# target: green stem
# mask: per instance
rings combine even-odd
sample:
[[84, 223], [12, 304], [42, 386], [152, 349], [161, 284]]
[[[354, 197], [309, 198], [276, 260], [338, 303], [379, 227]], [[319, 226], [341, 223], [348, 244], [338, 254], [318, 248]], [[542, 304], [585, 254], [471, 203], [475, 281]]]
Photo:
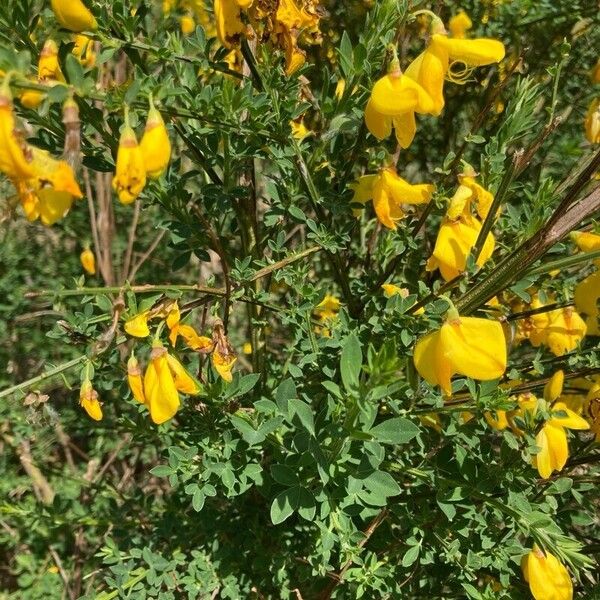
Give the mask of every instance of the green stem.
[[600, 259], [600, 250], [595, 251], [580, 253], [576, 255], [559, 259], [545, 263], [526, 272], [527, 276], [545, 273], [558, 269], [562, 269], [595, 259]]
[[78, 365], [88, 358], [84, 355], [83, 355], [47, 371], [37, 376], [23, 382], [15, 385], [0, 392], [0, 398], [3, 398], [19, 391], [27, 389], [43, 381], [70, 369], [71, 368]]

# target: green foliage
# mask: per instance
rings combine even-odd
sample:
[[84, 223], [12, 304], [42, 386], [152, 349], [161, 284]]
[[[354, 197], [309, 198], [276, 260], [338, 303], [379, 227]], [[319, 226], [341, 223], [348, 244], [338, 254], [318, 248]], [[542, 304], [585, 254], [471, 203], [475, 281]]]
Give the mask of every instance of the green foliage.
[[[262, 41], [244, 45], [245, 73], [230, 72], [226, 53], [207, 26], [184, 38], [178, 30], [179, 11], [163, 17], [158, 1], [93, 0], [90, 4], [100, 24], [96, 67], [84, 67], [71, 55], [72, 39], [58, 28], [47, 2], [13, 0], [0, 7], [0, 68], [31, 76], [46, 35], [60, 40], [59, 62], [80, 106], [83, 160], [97, 202], [114, 169], [124, 103], [129, 104], [139, 133], [151, 92], [166, 119], [175, 152], [167, 173], [144, 189], [136, 236], [131, 236], [133, 207], [113, 203], [99, 221], [115, 225], [101, 244], [111, 257], [111, 276], [82, 276], [78, 252], [93, 239], [86, 200], [77, 202], [67, 217], [51, 229], [24, 220], [8, 182], [0, 182], [6, 218], [0, 233], [0, 350], [1, 477], [0, 481], [0, 599], [75, 598], [109, 600], [115, 598], [526, 598], [529, 592], [520, 572], [520, 559], [536, 542], [568, 565], [581, 598], [598, 594], [598, 446], [587, 432], [569, 437], [571, 459], [563, 471], [544, 481], [530, 465], [541, 420], [519, 421], [522, 432], [492, 430], [485, 417], [516, 408], [508, 383], [541, 396], [543, 384], [558, 369], [590, 376], [600, 370], [596, 338], [586, 337], [580, 349], [559, 358], [528, 344], [513, 345], [504, 384], [457, 378], [450, 402], [416, 375], [411, 355], [417, 339], [439, 326], [448, 304], [437, 296], [447, 292], [457, 302], [494, 272], [501, 260], [543, 228], [592, 151], [583, 142], [582, 116], [598, 89], [589, 85], [589, 70], [597, 61], [599, 18], [591, 3], [566, 1], [463, 2], [474, 23], [471, 35], [501, 38], [510, 58], [501, 67], [476, 70], [464, 86], [446, 84], [446, 107], [440, 118], [419, 117], [415, 143], [398, 155], [393, 137], [380, 143], [368, 133], [362, 115], [373, 84], [386, 69], [388, 44], [399, 42], [403, 67], [423, 49], [424, 39], [411, 10], [438, 7], [445, 22], [457, 9], [456, 2], [324, 2], [323, 44], [309, 48], [307, 65], [291, 76], [285, 75], [283, 53]], [[179, 346], [173, 352], [203, 384], [202, 395], [185, 398], [175, 419], [157, 427], [127, 388], [125, 363], [133, 346], [140, 362], [147, 365], [152, 339], [136, 340], [123, 334], [123, 321], [165, 299], [178, 299], [184, 321], [206, 334], [212, 321], [222, 318], [238, 359], [232, 383], [223, 382], [205, 356]], [[472, 260], [465, 276], [448, 288], [424, 267], [463, 160], [478, 168], [482, 184], [497, 194], [502, 212], [493, 228], [498, 245], [492, 260], [478, 273]], [[408, 180], [434, 182], [438, 191], [428, 212], [410, 213], [396, 231], [382, 231], [369, 205], [358, 220], [352, 215], [350, 183], [390, 163]], [[492, 291], [529, 302], [533, 291], [565, 303], [591, 261], [565, 266], [559, 278], [549, 277], [543, 266], [570, 253], [568, 242], [559, 240], [539, 262], [527, 259]], [[36, 111], [15, 103], [30, 142], [59, 155], [64, 141], [61, 107], [67, 88], [56, 85]], [[104, 420], [93, 423], [77, 403], [78, 388], [87, 367], [103, 402]], [[328, 293], [341, 298], [338, 318], [322, 322], [314, 309]], [[312, 134], [300, 141], [292, 137], [289, 122], [301, 117]], [[380, 287], [388, 281], [406, 288], [409, 295], [385, 298]], [[100, 68], [116, 77], [113, 85], [98, 85]], [[534, 147], [527, 165], [515, 165], [515, 156]], [[479, 300], [473, 310], [488, 315], [492, 309]], [[557, 115], [563, 120], [551, 131], [543, 132]], [[510, 65], [523, 53], [521, 65], [509, 74]], [[21, 76], [13, 93], [28, 86]]]

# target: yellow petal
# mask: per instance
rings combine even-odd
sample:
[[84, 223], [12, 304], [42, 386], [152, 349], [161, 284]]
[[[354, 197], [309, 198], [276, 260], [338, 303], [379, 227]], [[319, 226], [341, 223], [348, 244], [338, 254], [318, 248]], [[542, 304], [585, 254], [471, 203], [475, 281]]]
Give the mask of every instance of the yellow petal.
[[574, 294], [574, 301], [577, 312], [581, 314], [585, 317], [587, 328], [587, 334], [592, 335], [600, 335], [598, 301], [600, 297], [600, 271], [596, 271], [577, 284]]
[[600, 250], [600, 235], [589, 232], [584, 232], [574, 231], [570, 233], [571, 239], [575, 242], [579, 249], [584, 252], [590, 252]]
[[544, 398], [547, 402], [551, 403], [558, 399], [562, 392], [563, 387], [564, 383], [564, 372], [560, 370], [555, 372], [546, 384], [544, 388]]
[[216, 23], [218, 37], [221, 43], [227, 48], [231, 48], [241, 34], [245, 33], [245, 27], [241, 19], [241, 13], [240, 8], [234, 0], [214, 0], [214, 12]]
[[466, 31], [472, 28], [472, 22], [469, 16], [464, 10], [460, 10], [457, 14], [451, 17], [448, 23], [448, 26], [451, 36], [455, 38], [464, 38]]
[[11, 100], [5, 96], [0, 96], [0, 171], [14, 179], [27, 179], [34, 176], [34, 167], [30, 164], [31, 156], [30, 149], [24, 141], [15, 134], [16, 127]]
[[389, 284], [385, 283], [387, 284], [382, 284], [381, 286], [384, 291], [384, 295], [388, 298], [398, 294], [402, 294], [403, 288], [393, 284]]
[[150, 335], [150, 331], [148, 326], [148, 322], [150, 311], [145, 311], [136, 315], [127, 321], [124, 326], [126, 333], [132, 336], [142, 338], [146, 337]]
[[381, 114], [389, 116], [396, 116], [409, 111], [414, 111], [417, 106], [418, 100], [418, 94], [417, 89], [406, 83], [407, 78], [401, 74], [396, 74], [392, 73], [385, 76], [378, 80], [373, 87], [370, 100], [374, 109]]
[[396, 229], [396, 221], [404, 217], [404, 213], [399, 203], [395, 202], [390, 195], [381, 178], [379, 178], [373, 188], [373, 204], [377, 217], [382, 224], [390, 229]]
[[[433, 255], [443, 277], [447, 281], [457, 276], [465, 270], [467, 258], [475, 243], [481, 229], [481, 224], [476, 218], [469, 215], [464, 215], [456, 221], [446, 219], [442, 221], [434, 249]], [[494, 236], [490, 233], [487, 237], [476, 264], [481, 267], [490, 257], [495, 247]]]
[[170, 161], [171, 151], [171, 145], [168, 133], [164, 122], [160, 113], [151, 102], [147, 121], [144, 134], [140, 143], [140, 151], [144, 161], [144, 165], [148, 176], [152, 179], [158, 179], [166, 170]]
[[567, 569], [550, 553], [543, 554], [540, 550], [535, 547], [522, 562], [523, 571], [526, 581], [528, 581], [532, 595], [535, 600], [572, 600], [573, 594], [572, 584]]
[[394, 202], [398, 204], [428, 204], [436, 187], [430, 184], [411, 184], [396, 174], [392, 169], [387, 168], [382, 170], [381, 175], [382, 184]]
[[164, 350], [158, 354], [151, 360], [156, 380], [149, 390], [146, 386], [146, 398], [153, 423], [160, 424], [170, 419], [175, 415], [180, 405], [179, 395], [175, 383], [174, 378], [167, 361], [167, 352], [162, 348], [154, 348], [153, 353], [157, 350]]
[[141, 370], [137, 359], [133, 356], [131, 356], [127, 364], [127, 372], [128, 384], [134, 398], [140, 403], [145, 404], [146, 402]]
[[471, 188], [465, 185], [461, 184], [457, 189], [454, 195], [450, 201], [450, 203], [446, 213], [447, 219], [455, 220], [465, 213], [470, 214], [470, 202], [473, 196], [473, 192]]
[[551, 422], [547, 422], [536, 436], [536, 445], [541, 448], [540, 452], [535, 456], [535, 461], [540, 477], [547, 479], [553, 471], [560, 471], [564, 466], [568, 458], [568, 444], [565, 430], [559, 426], [554, 426]]
[[411, 145], [416, 133], [416, 125], [415, 114], [413, 111], [409, 111], [400, 115], [392, 117], [392, 121], [397, 141], [401, 148], [406, 149]]
[[51, 5], [58, 22], [65, 28], [75, 32], [79, 32], [87, 30], [90, 31], [97, 29], [97, 23], [95, 18], [81, 0], [51, 0]]
[[90, 275], [94, 275], [96, 271], [95, 264], [95, 255], [90, 249], [86, 249], [80, 253], [80, 261], [85, 271]]
[[144, 159], [136, 138], [135, 134], [130, 127], [125, 126], [121, 135], [117, 156], [115, 176], [113, 178], [113, 188], [117, 193], [120, 201], [124, 204], [129, 204], [134, 201], [144, 188], [146, 181], [146, 171]]
[[86, 398], [81, 401], [81, 405], [92, 419], [99, 421], [103, 419], [103, 414], [100, 402], [97, 398]]
[[509, 424], [506, 411], [499, 410], [494, 412], [496, 413], [486, 412], [484, 413], [484, 417], [489, 425], [496, 430], [503, 430], [507, 428]]
[[554, 311], [549, 315], [550, 321], [547, 327], [546, 343], [552, 352], [557, 356], [561, 356], [575, 349], [586, 334], [587, 328], [583, 319], [570, 307]]
[[507, 361], [506, 342], [501, 324], [496, 321], [473, 317], [458, 317], [460, 318], [445, 322], [440, 331], [440, 345], [444, 356], [449, 363], [453, 373], [458, 373], [477, 380], [490, 380], [499, 378], [505, 373]]
[[[357, 181], [348, 186], [355, 192], [351, 201], [354, 204], [364, 204], [373, 197], [373, 186], [379, 176], [372, 174], [360, 177]], [[353, 207], [353, 213], [355, 217], [359, 217], [362, 211], [362, 208], [357, 208]]]
[[370, 98], [365, 109], [365, 122], [370, 133], [380, 140], [386, 139], [391, 135], [392, 129], [392, 121], [391, 117], [384, 115], [376, 110], [371, 99]]
[[413, 360], [415, 367], [420, 375], [431, 385], [440, 385], [448, 394], [451, 390], [449, 373], [446, 373], [447, 377], [441, 382], [437, 368], [437, 349], [439, 342], [440, 334], [439, 330], [426, 335], [418, 340], [414, 349]]
[[462, 62], [472, 67], [489, 65], [501, 61], [505, 55], [505, 49], [503, 43], [497, 40], [485, 38], [473, 39], [461, 39], [451, 38], [441, 35], [436, 35], [437, 41], [447, 52], [450, 59]]
[[212, 363], [215, 369], [224, 381], [231, 382], [233, 378], [231, 371], [237, 359], [238, 358], [232, 355], [227, 356], [222, 354], [217, 350], [215, 349], [212, 354]]
[[449, 60], [447, 51], [436, 41], [439, 36], [438, 34], [433, 34], [431, 42], [425, 51], [414, 60], [409, 66], [406, 71], [406, 76], [412, 79], [421, 86], [431, 99], [432, 103], [431, 109], [428, 113], [436, 116], [440, 114], [445, 104], [443, 94], [444, 80], [449, 67]]
[[590, 427], [589, 423], [583, 418], [567, 407], [564, 402], [556, 402], [552, 407], [553, 414], [556, 411], [560, 411], [566, 413], [565, 417], [558, 416], [554, 414], [549, 422], [551, 424], [566, 428], [578, 430], [588, 430]]
[[170, 368], [174, 378], [175, 385], [178, 391], [190, 395], [197, 395], [200, 391], [200, 387], [198, 384], [175, 357], [167, 353], [167, 359], [169, 367]]

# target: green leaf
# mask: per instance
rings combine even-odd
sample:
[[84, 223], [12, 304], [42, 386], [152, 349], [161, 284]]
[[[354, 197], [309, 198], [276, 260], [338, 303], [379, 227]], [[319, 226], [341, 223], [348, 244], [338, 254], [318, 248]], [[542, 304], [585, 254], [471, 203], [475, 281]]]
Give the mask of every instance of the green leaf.
[[173, 472], [172, 466], [164, 465], [158, 465], [150, 470], [151, 474], [157, 477], [165, 477], [170, 476]]
[[367, 490], [376, 495], [380, 495], [386, 497], [394, 496], [401, 493], [401, 489], [399, 485], [389, 473], [382, 471], [376, 471], [363, 480], [363, 484]]
[[202, 489], [197, 489], [193, 495], [192, 500], [192, 506], [195, 511], [199, 512], [203, 508], [205, 500], [205, 495]]
[[81, 63], [77, 60], [73, 54], [70, 53], [66, 55], [65, 64], [66, 75], [69, 83], [76, 88], [80, 88], [84, 81], [84, 71]]
[[402, 558], [401, 563], [404, 568], [410, 567], [418, 559], [420, 552], [420, 545], [416, 545], [410, 547], [405, 553]]
[[357, 336], [354, 333], [346, 338], [343, 349], [341, 354], [340, 367], [342, 382], [348, 392], [354, 392], [358, 390], [360, 373], [362, 365], [362, 353], [360, 343]]
[[294, 486], [298, 484], [298, 477], [296, 472], [287, 465], [279, 464], [272, 464], [271, 467], [271, 474], [274, 480], [279, 483], [283, 485], [290, 486]]
[[292, 379], [288, 378], [283, 381], [277, 388], [275, 392], [275, 401], [280, 411], [285, 417], [289, 417], [289, 400], [297, 397], [296, 387]]
[[290, 490], [284, 490], [273, 500], [270, 511], [271, 522], [275, 525], [279, 524], [285, 521], [288, 517], [292, 515], [294, 508], [291, 503]]
[[315, 434], [313, 413], [310, 406], [302, 400], [296, 399], [289, 400], [290, 413], [297, 415], [303, 425], [311, 434]]
[[396, 417], [387, 420], [370, 429], [369, 433], [379, 442], [393, 444], [404, 444], [415, 438], [419, 432], [419, 427], [409, 420], [401, 417]]

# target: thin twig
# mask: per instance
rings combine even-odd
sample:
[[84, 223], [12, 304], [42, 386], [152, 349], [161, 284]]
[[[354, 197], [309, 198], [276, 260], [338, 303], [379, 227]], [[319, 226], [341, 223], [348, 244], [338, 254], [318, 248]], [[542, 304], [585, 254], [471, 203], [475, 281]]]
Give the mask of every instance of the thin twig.
[[135, 243], [136, 233], [140, 212], [141, 203], [138, 197], [135, 202], [134, 211], [129, 231], [128, 242], [124, 260], [121, 279], [123, 283], [129, 278], [129, 273], [134, 243]]
[[130, 282], [133, 282], [137, 273], [146, 260], [149, 258], [159, 244], [166, 232], [166, 230], [161, 230], [156, 237], [145, 253], [141, 256], [137, 263], [132, 267], [129, 279]]

